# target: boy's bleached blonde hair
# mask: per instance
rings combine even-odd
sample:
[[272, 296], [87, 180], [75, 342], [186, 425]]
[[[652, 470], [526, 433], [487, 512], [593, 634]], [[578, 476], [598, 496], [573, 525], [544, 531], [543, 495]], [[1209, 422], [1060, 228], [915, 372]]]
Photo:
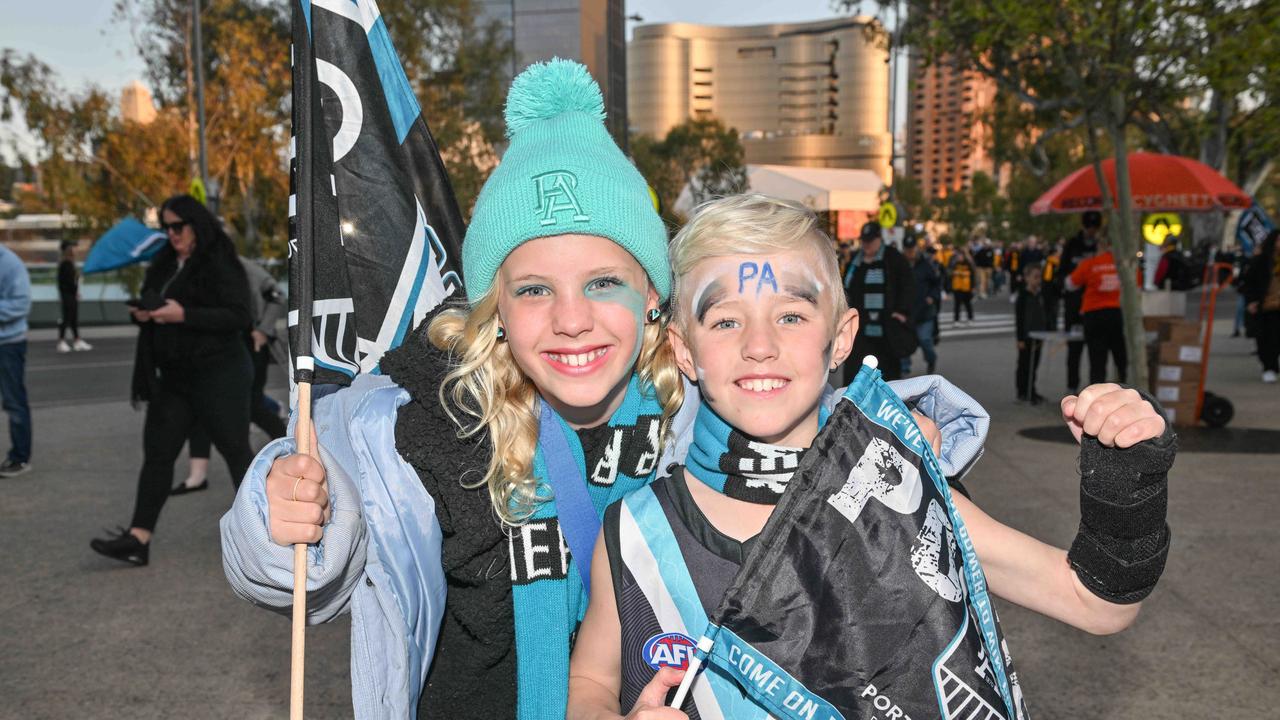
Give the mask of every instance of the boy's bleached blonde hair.
[[[450, 353], [454, 365], [440, 386], [439, 399], [445, 410], [459, 427], [459, 437], [472, 438], [487, 430], [492, 450], [484, 477], [466, 487], [487, 487], [495, 512], [504, 523], [515, 525], [527, 520], [538, 508], [538, 481], [533, 472], [539, 426], [535, 386], [515, 362], [508, 344], [497, 339], [499, 280], [470, 308], [452, 308], [441, 311], [428, 326], [428, 337], [435, 346]], [[666, 438], [670, 422], [684, 400], [682, 380], [669, 344], [664, 322], [645, 324], [641, 346], [634, 370], [645, 384], [653, 385], [662, 411], [660, 438]], [[468, 422], [454, 410], [472, 418]]]
[[687, 325], [684, 279], [699, 262], [710, 258], [734, 255], [756, 255], [812, 248], [818, 258], [818, 267], [814, 268], [816, 279], [829, 289], [832, 297], [831, 320], [833, 328], [849, 307], [844, 291], [834, 244], [821, 228], [816, 214], [798, 203], [755, 193], [748, 193], [715, 199], [699, 205], [688, 222], [673, 239], [670, 250], [674, 280], [670, 304], [673, 322], [683, 329]]

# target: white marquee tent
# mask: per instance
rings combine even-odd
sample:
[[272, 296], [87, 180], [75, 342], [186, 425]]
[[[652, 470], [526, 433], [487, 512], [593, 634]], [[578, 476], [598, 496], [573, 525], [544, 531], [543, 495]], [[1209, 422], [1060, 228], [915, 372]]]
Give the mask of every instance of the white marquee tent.
[[[747, 165], [749, 187], [751, 191], [798, 202], [817, 212], [853, 211], [875, 213], [880, 205], [880, 192], [883, 186], [880, 176], [875, 171], [860, 169], [822, 168], [775, 165]], [[686, 185], [675, 205], [675, 211], [686, 214], [692, 210], [693, 203], [691, 189]]]

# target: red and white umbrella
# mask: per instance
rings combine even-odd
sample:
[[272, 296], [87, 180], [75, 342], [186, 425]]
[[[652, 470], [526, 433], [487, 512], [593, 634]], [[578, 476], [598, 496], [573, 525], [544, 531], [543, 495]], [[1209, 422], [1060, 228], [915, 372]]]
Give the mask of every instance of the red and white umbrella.
[[[1129, 153], [1130, 179], [1134, 210], [1140, 212], [1175, 211], [1204, 211], [1246, 209], [1252, 205], [1252, 198], [1240, 188], [1209, 166], [1187, 157], [1143, 152]], [[1074, 213], [1105, 209], [1093, 165], [1087, 165], [1060, 181], [1031, 205], [1031, 214]], [[1102, 170], [1114, 201], [1116, 197], [1115, 160], [1111, 158], [1102, 162]]]

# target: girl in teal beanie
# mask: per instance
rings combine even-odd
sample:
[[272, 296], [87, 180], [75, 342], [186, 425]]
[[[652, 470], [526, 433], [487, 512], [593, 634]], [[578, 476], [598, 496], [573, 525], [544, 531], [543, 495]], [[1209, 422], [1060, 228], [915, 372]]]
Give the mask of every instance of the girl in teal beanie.
[[[698, 405], [693, 385], [683, 384], [666, 339], [663, 311], [671, 286], [666, 230], [651, 202], [646, 183], [604, 130], [601, 92], [582, 65], [555, 59], [526, 69], [514, 82], [505, 108], [510, 146], [479, 196], [462, 250], [468, 306], [444, 311], [381, 361], [383, 376], [360, 375], [352, 385], [318, 400], [313, 409], [322, 463], [296, 453], [291, 438], [270, 443], [257, 457], [222, 525], [224, 567], [235, 592], [256, 604], [287, 613], [291, 608], [292, 542], [312, 543], [307, 614], [316, 623], [350, 612], [352, 693], [356, 718], [561, 719], [565, 716], [570, 645], [587, 606], [591, 552], [605, 507], [684, 459]], [[949, 462], [958, 474], [978, 454], [987, 422], [976, 403], [958, 409], [946, 399], [964, 396], [934, 380], [933, 413], [948, 418]]]

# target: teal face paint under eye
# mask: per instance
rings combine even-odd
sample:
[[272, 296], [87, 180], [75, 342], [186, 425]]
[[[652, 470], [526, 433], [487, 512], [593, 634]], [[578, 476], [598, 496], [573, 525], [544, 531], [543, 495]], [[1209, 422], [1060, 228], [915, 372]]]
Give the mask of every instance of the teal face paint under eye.
[[[628, 367], [633, 367], [638, 358], [643, 342], [644, 317], [646, 301], [644, 296], [622, 281], [615, 278], [595, 278], [588, 283], [584, 290], [584, 296], [593, 301], [612, 303], [626, 308], [632, 315], [635, 323], [636, 333], [635, 344], [628, 362]], [[603, 280], [613, 280], [602, 284]]]

